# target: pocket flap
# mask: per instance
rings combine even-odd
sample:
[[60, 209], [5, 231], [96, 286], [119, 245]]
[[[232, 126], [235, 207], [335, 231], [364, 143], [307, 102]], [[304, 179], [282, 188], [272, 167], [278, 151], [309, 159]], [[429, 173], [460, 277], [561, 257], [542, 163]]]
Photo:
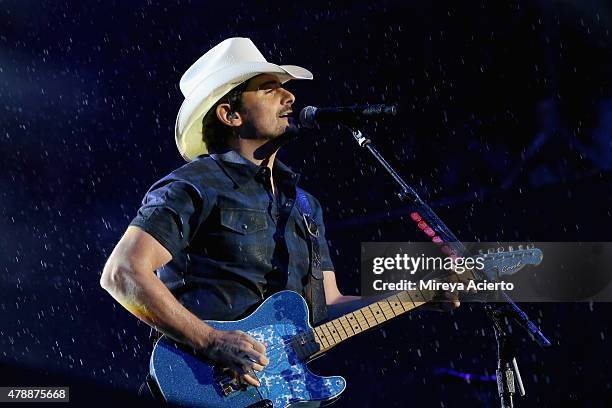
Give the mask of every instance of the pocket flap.
[[225, 227], [244, 235], [267, 229], [267, 216], [265, 210], [241, 208], [222, 208], [220, 211], [220, 223]]

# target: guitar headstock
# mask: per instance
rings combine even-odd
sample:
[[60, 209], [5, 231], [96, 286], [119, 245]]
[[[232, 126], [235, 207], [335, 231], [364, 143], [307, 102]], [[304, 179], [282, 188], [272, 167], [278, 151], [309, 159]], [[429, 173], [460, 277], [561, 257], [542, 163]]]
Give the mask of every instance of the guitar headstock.
[[483, 257], [484, 268], [480, 272], [485, 274], [488, 279], [496, 280], [505, 275], [511, 275], [517, 272], [527, 265], [537, 265], [542, 261], [543, 255], [541, 250], [531, 244], [529, 245], [520, 245], [515, 249], [512, 245], [506, 249], [502, 247], [495, 249], [489, 249], [486, 253], [481, 251], [477, 257]]

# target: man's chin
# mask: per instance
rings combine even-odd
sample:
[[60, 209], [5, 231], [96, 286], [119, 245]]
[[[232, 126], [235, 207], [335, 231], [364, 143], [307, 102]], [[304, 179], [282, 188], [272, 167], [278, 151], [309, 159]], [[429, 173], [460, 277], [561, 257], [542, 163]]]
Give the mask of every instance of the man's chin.
[[254, 157], [257, 159], [263, 159], [270, 156], [274, 152], [275, 152], [281, 147], [297, 137], [299, 130], [297, 126], [293, 126], [289, 125], [283, 130], [285, 131], [273, 135], [269, 135], [265, 137], [266, 141], [263, 145], [258, 148], [254, 153]]
[[269, 134], [263, 137], [267, 140], [276, 140], [281, 139], [283, 140], [288, 137], [291, 139], [298, 135], [299, 131], [299, 127], [293, 122], [291, 122], [283, 128], [280, 128], [278, 132], [273, 134]]
[[299, 132], [299, 128], [295, 122], [296, 121], [290, 120], [288, 125], [286, 126], [284, 131], [279, 137], [290, 135], [293, 137], [297, 136]]
[[291, 124], [286, 126], [284, 130], [279, 133], [275, 135], [270, 137], [269, 140], [274, 141], [275, 144], [279, 144], [279, 146], [287, 142], [296, 138], [299, 133], [299, 128], [296, 126]]

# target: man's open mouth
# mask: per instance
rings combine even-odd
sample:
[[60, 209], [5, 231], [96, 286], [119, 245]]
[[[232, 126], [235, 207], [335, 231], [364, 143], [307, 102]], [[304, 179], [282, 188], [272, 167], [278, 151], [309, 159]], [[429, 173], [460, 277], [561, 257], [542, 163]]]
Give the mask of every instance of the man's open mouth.
[[290, 117], [292, 115], [292, 111], [288, 111], [290, 112], [286, 112], [280, 115], [278, 116], [282, 118]]

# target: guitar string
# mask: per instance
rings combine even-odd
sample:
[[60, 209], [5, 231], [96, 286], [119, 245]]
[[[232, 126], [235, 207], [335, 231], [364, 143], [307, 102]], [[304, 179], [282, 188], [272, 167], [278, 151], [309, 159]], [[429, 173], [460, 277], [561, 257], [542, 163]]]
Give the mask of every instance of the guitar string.
[[[317, 343], [314, 336], [318, 336], [315, 332], [316, 327], [311, 330], [294, 334], [290, 338], [279, 343], [276, 343], [269, 348], [266, 349], [267, 353], [266, 354], [267, 357], [275, 357], [287, 349], [286, 346], [292, 342], [293, 338], [299, 336], [303, 334], [312, 334], [313, 337], [307, 341], [309, 342], [313, 341], [318, 344], [324, 348], [334, 346], [340, 342], [347, 339], [353, 336], [347, 333], [347, 337], [343, 340], [337, 330], [333, 333], [338, 332], [339, 341], [334, 340], [333, 344], [328, 340], [329, 346], [325, 346], [321, 343]], [[366, 319], [366, 322], [370, 325], [373, 323], [374, 326], [378, 324], [375, 320], [372, 323]], [[360, 333], [367, 330], [372, 327], [368, 327], [367, 329], [361, 331]], [[359, 334], [353, 331], [354, 335]], [[342, 328], [346, 331], [343, 325]], [[324, 336], [325, 339], [329, 336]]]
[[[334, 339], [333, 345], [328, 340], [329, 346], [325, 346], [321, 343], [316, 342], [315, 337], [319, 335], [314, 331], [318, 328], [322, 327], [324, 325], [320, 325], [308, 331], [300, 332], [293, 335], [288, 339], [281, 342], [273, 344], [269, 349], [267, 347], [266, 351], [273, 351], [270, 353], [266, 353], [266, 357], [275, 357], [286, 350], [286, 346], [292, 342], [293, 338], [305, 334], [312, 334], [313, 337], [307, 341], [313, 341], [324, 348], [328, 348], [336, 345], [340, 342]], [[367, 330], [381, 323], [375, 320], [377, 319], [367, 318], [364, 314], [365, 321], [368, 325], [367, 329], [362, 330], [358, 333], [351, 329], [353, 331], [353, 335], [349, 335], [344, 326], [340, 323], [347, 336], [345, 339], [342, 339], [338, 330], [332, 331], [333, 334], [337, 332], [341, 342], [355, 335]], [[394, 317], [410, 311], [416, 308], [416, 305], [401, 312], [402, 313], [397, 314], [391, 309], [394, 313]], [[325, 336], [322, 338], [326, 338], [329, 336]], [[385, 319], [386, 321], [390, 319]]]
[[[318, 337], [320, 336], [316, 333], [315, 329], [324, 326], [320, 325], [308, 331], [297, 333], [293, 335], [288, 339], [280, 343], [276, 343], [265, 351], [274, 351], [266, 355], [273, 356], [284, 350], [288, 344], [292, 342], [295, 337], [306, 334], [309, 335], [313, 335], [312, 339], [308, 339], [308, 343], [309, 342], [313, 341], [323, 347], [326, 348], [323, 344], [315, 340], [315, 336]], [[370, 327], [357, 333], [351, 327], [351, 331], [353, 331], [353, 335], [349, 335], [344, 325], [340, 323], [341, 326], [347, 335], [346, 339], [362, 332], [372, 327]], [[327, 341], [329, 344], [329, 346], [334, 346], [339, 342], [334, 339], [334, 343]], [[338, 333], [338, 337], [340, 337], [340, 341], [343, 341], [339, 331], [337, 329], [331, 333]], [[416, 307], [416, 306], [403, 311], [401, 314], [404, 312], [410, 311]], [[371, 323], [366, 317], [365, 320], [369, 327]], [[378, 324], [374, 317], [374, 326]], [[395, 317], [396, 316], [392, 306], [391, 309], [394, 313]], [[389, 307], [391, 302], [387, 300]], [[329, 337], [324, 335], [323, 338]], [[331, 337], [333, 338], [333, 334]], [[384, 315], [384, 310], [383, 313]], [[389, 319], [384, 319], [387, 320]]]
[[[274, 345], [269, 348], [266, 348], [266, 352], [271, 350], [276, 351], [280, 351], [280, 348], [285, 346], [289, 344], [293, 341], [293, 338], [306, 334], [307, 335], [313, 335], [312, 339], [307, 339], [308, 342], [312, 341], [316, 342], [315, 337], [319, 337], [315, 330], [323, 325], [321, 325], [308, 331], [300, 332], [293, 335], [292, 334], [290, 338], [279, 343], [275, 343]], [[347, 334], [347, 338], [352, 337], [352, 335], [348, 334], [345, 327], [341, 324], [342, 328]], [[343, 340], [337, 330], [331, 332], [334, 333], [338, 332], [338, 338], [339, 336], [342, 342]], [[370, 325], [373, 323], [366, 319], [367, 324]], [[352, 328], [353, 335], [358, 334]], [[379, 323], [374, 321], [374, 325], [377, 325]], [[338, 342], [334, 340], [334, 344], [335, 346]], [[369, 326], [367, 329], [360, 331], [362, 332], [370, 328]], [[323, 338], [327, 338], [327, 336], [323, 336]]]
[[[290, 338], [279, 343], [276, 343], [269, 348], [266, 348], [266, 351], [274, 351], [274, 353], [266, 353], [266, 355], [273, 356], [273, 355], [286, 349], [286, 346], [292, 342], [294, 338], [305, 334], [308, 335], [312, 335], [312, 338], [307, 340], [307, 342], [315, 342], [316, 344], [315, 336], [318, 337], [318, 336], [315, 332], [316, 327], [311, 330], [297, 333], [291, 336]], [[339, 342], [335, 340], [333, 344], [330, 343], [330, 346], [335, 345]], [[326, 348], [323, 344], [317, 343], [325, 348]], [[347, 338], [351, 337], [353, 335], [347, 335]], [[371, 324], [370, 322], [366, 320], [367, 324]], [[345, 331], [346, 332], [345, 326], [342, 326]], [[339, 334], [339, 336], [342, 342], [343, 340]], [[353, 331], [354, 334], [358, 334]], [[324, 338], [328, 338], [325, 335]], [[321, 327], [320, 325], [316, 328]]]
[[[290, 344], [293, 340], [293, 338], [304, 334], [314, 336], [306, 341], [310, 342], [313, 341], [318, 344], [326, 348], [322, 343], [316, 342], [315, 337], [319, 337], [315, 330], [317, 328], [321, 327], [322, 325], [307, 331], [297, 333], [291, 336], [290, 338], [279, 343], [276, 343], [269, 348], [266, 348], [266, 352], [273, 351], [273, 353], [266, 353], [267, 356], [274, 356], [285, 349], [286, 349], [286, 345]], [[346, 339], [367, 330], [372, 327], [369, 327], [357, 333], [351, 328], [354, 334], [348, 334], [345, 326], [340, 323], [341, 326], [347, 335]], [[369, 318], [364, 319], [369, 326], [375, 326], [379, 324], [375, 319]], [[341, 336], [339, 331], [337, 329], [331, 333], [338, 333], [338, 337], [340, 338], [340, 342], [345, 340]], [[334, 343], [332, 345], [328, 340], [329, 346], [334, 346], [339, 343], [339, 342], [334, 339]], [[411, 310], [415, 308], [414, 307], [403, 311], [406, 312]], [[327, 338], [329, 336], [323, 336], [323, 338]], [[333, 334], [331, 337], [333, 338]]]
[[[309, 342], [313, 340], [316, 344], [315, 336], [319, 337], [317, 333], [315, 332], [316, 328], [322, 327], [324, 325], [321, 325], [308, 331], [297, 333], [281, 343], [277, 343], [265, 351], [274, 351], [275, 353], [279, 352], [283, 350], [287, 344], [291, 343], [294, 337], [305, 334], [312, 334], [313, 338], [308, 340]], [[379, 324], [373, 314], [372, 318], [367, 318], [364, 314], [365, 321], [368, 326], [365, 330], [361, 330], [360, 333], [371, 328], [371, 327]], [[344, 325], [340, 321], [340, 325], [347, 335], [347, 339], [352, 336], [358, 334], [351, 327], [351, 331], [353, 331], [353, 335], [349, 335]], [[338, 337], [340, 338], [340, 342], [344, 340], [337, 329], [330, 331], [334, 333], [338, 332]], [[387, 300], [391, 309], [394, 313], [394, 317], [398, 315], [393, 311], [393, 306], [391, 306], [391, 302]], [[400, 314], [407, 312], [415, 308], [416, 307], [405, 309]], [[332, 345], [328, 340], [327, 342], [332, 346], [336, 345], [339, 342], [334, 339], [334, 343]], [[336, 320], [333, 320], [324, 324], [328, 324]], [[328, 336], [323, 335], [323, 338], [327, 338]], [[319, 344], [326, 348], [322, 343], [318, 343]], [[270, 357], [275, 354], [269, 353]], [[351, 313], [354, 313], [361, 309], [359, 309]], [[383, 314], [385, 313], [381, 308]], [[369, 307], [369, 305], [365, 307]], [[331, 337], [333, 338], [333, 334]]]

